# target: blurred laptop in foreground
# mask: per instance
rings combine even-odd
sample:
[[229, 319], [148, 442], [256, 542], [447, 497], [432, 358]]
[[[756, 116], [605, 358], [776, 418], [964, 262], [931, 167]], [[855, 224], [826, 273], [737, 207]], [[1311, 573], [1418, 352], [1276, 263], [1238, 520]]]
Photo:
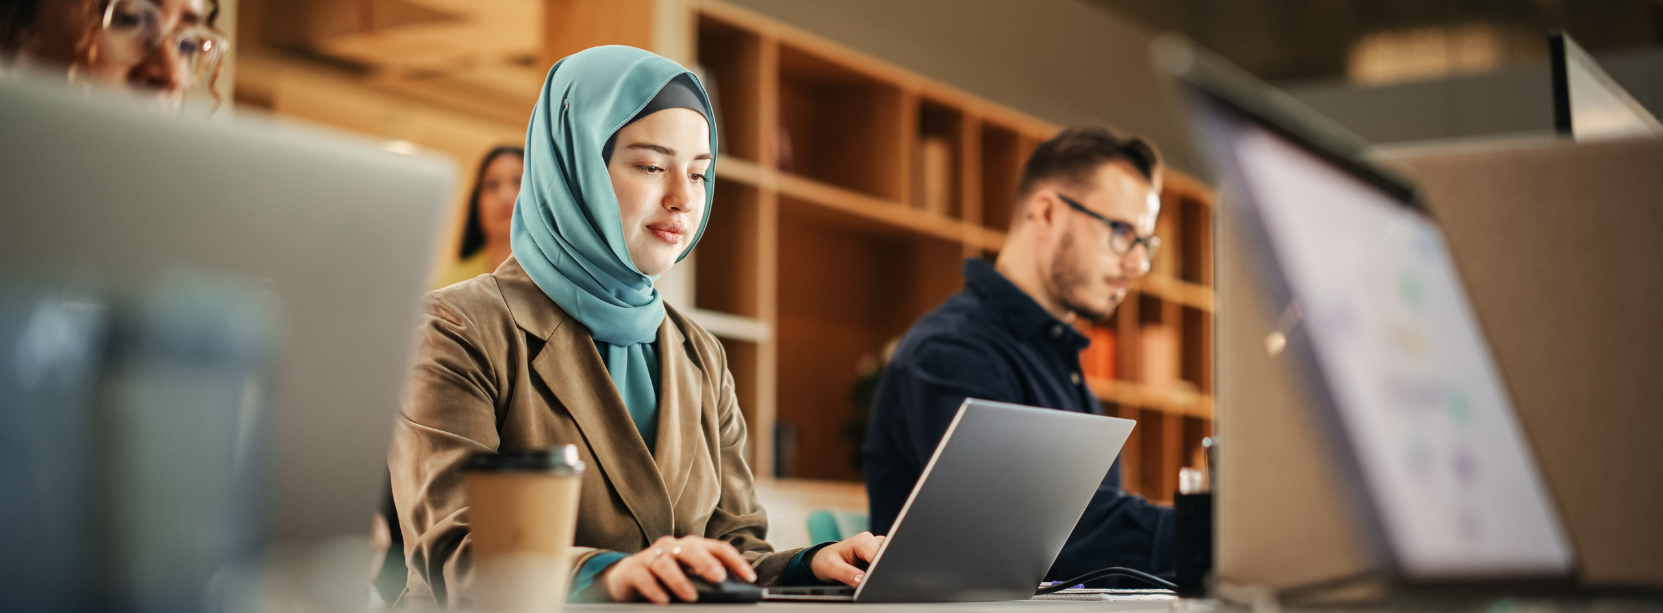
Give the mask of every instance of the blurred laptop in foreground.
[[1224, 445], [1220, 461], [1218, 594], [1233, 598], [1339, 598], [1429, 590], [1481, 593], [1663, 587], [1663, 534], [1653, 519], [1663, 510], [1662, 451], [1651, 439], [1663, 419], [1654, 409], [1660, 388], [1642, 366], [1663, 360], [1663, 329], [1650, 314], [1663, 307], [1663, 279], [1656, 275], [1663, 181], [1655, 172], [1663, 142], [1475, 142], [1387, 155], [1265, 85], [1182, 42], [1168, 39], [1158, 45], [1157, 60], [1187, 104], [1192, 127], [1226, 188], [1220, 215], [1220, 391], [1232, 408], [1219, 423]]
[[[1270, 360], [1286, 363], [1310, 409], [1305, 418], [1327, 447], [1326, 462], [1346, 493], [1364, 553], [1356, 574], [1314, 578], [1339, 582], [1377, 580], [1406, 589], [1459, 585], [1467, 587], [1568, 584], [1577, 568], [1574, 551], [1438, 223], [1429, 215], [1411, 182], [1357, 160], [1362, 144], [1273, 91], [1194, 47], [1169, 39], [1160, 54], [1189, 107], [1193, 132], [1225, 184], [1226, 239], [1248, 258], [1224, 284], [1254, 285], [1263, 303], [1244, 306], [1271, 315], [1276, 323], [1260, 346]], [[1224, 445], [1266, 443], [1267, 431], [1251, 442], [1220, 429]], [[1225, 550], [1220, 562], [1231, 564], [1230, 555], [1253, 555]], [[1225, 459], [1220, 470], [1237, 470]]]
[[0, 386], [0, 429], [16, 429], [38, 444], [4, 451], [0, 473], [24, 489], [0, 502], [0, 541], [7, 544], [0, 589], [45, 611], [107, 606], [136, 611], [214, 609], [263, 590], [272, 598], [361, 607], [368, 550], [364, 539], [384, 471], [388, 421], [395, 412], [409, 345], [453, 173], [449, 162], [429, 156], [392, 154], [366, 142], [249, 117], [229, 127], [160, 116], [126, 100], [92, 99], [73, 88], [16, 78], [0, 85], [0, 343], [4, 373], [59, 372], [51, 394], [42, 375]]

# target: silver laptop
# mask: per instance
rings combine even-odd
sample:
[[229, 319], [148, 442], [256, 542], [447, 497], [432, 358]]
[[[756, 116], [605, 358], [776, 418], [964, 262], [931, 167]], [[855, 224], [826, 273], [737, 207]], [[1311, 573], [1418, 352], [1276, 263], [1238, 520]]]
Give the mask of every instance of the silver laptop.
[[1025, 600], [1032, 597], [1136, 425], [1130, 420], [967, 398], [949, 426], [860, 585], [854, 588], [770, 587], [765, 597], [771, 600], [837, 600], [861, 602], [935, 602]]
[[[243, 281], [273, 298], [274, 380], [268, 414], [259, 421], [269, 466], [255, 546], [284, 558], [339, 565], [360, 573], [369, 560], [365, 539], [383, 487], [386, 452], [424, 289], [429, 281], [442, 211], [452, 195], [453, 163], [438, 156], [393, 154], [372, 141], [241, 114], [231, 123], [165, 117], [107, 93], [93, 94], [51, 83], [10, 78], [0, 83], [0, 283], [72, 282], [110, 293], [148, 291], [177, 272]], [[202, 443], [186, 429], [167, 436], [182, 451]], [[342, 548], [340, 537], [356, 538], [359, 545]]]

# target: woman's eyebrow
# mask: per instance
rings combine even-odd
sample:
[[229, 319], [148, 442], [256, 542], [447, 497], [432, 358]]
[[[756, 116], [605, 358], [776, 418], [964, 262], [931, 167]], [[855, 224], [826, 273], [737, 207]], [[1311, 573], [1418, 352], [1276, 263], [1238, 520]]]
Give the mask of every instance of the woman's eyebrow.
[[180, 18], [181, 23], [192, 26], [201, 25], [206, 21], [205, 15], [191, 8], [185, 8]]
[[661, 145], [646, 143], [636, 143], [627, 146], [626, 149], [637, 149], [653, 151], [672, 157], [676, 155], [675, 150]]
[[[650, 143], [634, 143], [624, 148], [629, 149], [635, 149], [653, 151], [671, 157], [676, 157], [676, 150], [664, 146]], [[713, 159], [713, 155], [709, 153], [703, 153], [693, 158], [693, 161]]]

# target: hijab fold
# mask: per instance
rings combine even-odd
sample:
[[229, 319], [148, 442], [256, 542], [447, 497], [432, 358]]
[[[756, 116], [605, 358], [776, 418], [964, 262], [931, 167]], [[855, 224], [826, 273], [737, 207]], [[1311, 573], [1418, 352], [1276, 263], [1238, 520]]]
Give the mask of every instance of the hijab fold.
[[[664, 304], [653, 284], [657, 277], [643, 274], [633, 263], [624, 240], [620, 209], [602, 152], [617, 131], [635, 119], [673, 79], [683, 76], [692, 84], [705, 117], [712, 117], [707, 95], [695, 75], [671, 60], [629, 46], [601, 46], [582, 51], [559, 61], [550, 70], [528, 126], [522, 183], [511, 226], [511, 245], [516, 258], [540, 290], [589, 331], [630, 416], [651, 450], [656, 440], [659, 369], [657, 351], [675, 349], [653, 347], [665, 315]], [[695, 235], [677, 261], [687, 256], [702, 235], [713, 197], [714, 182], [706, 181], [706, 210]], [[710, 151], [717, 151], [715, 125], [710, 126]]]

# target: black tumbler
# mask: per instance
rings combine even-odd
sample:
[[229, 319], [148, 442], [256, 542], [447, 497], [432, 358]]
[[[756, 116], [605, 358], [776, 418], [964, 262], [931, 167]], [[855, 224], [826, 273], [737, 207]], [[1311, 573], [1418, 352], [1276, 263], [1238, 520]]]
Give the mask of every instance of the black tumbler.
[[1211, 493], [1176, 494], [1175, 499], [1174, 545], [1177, 594], [1182, 597], [1203, 597], [1207, 595], [1207, 576], [1211, 573], [1213, 565], [1213, 499]]

